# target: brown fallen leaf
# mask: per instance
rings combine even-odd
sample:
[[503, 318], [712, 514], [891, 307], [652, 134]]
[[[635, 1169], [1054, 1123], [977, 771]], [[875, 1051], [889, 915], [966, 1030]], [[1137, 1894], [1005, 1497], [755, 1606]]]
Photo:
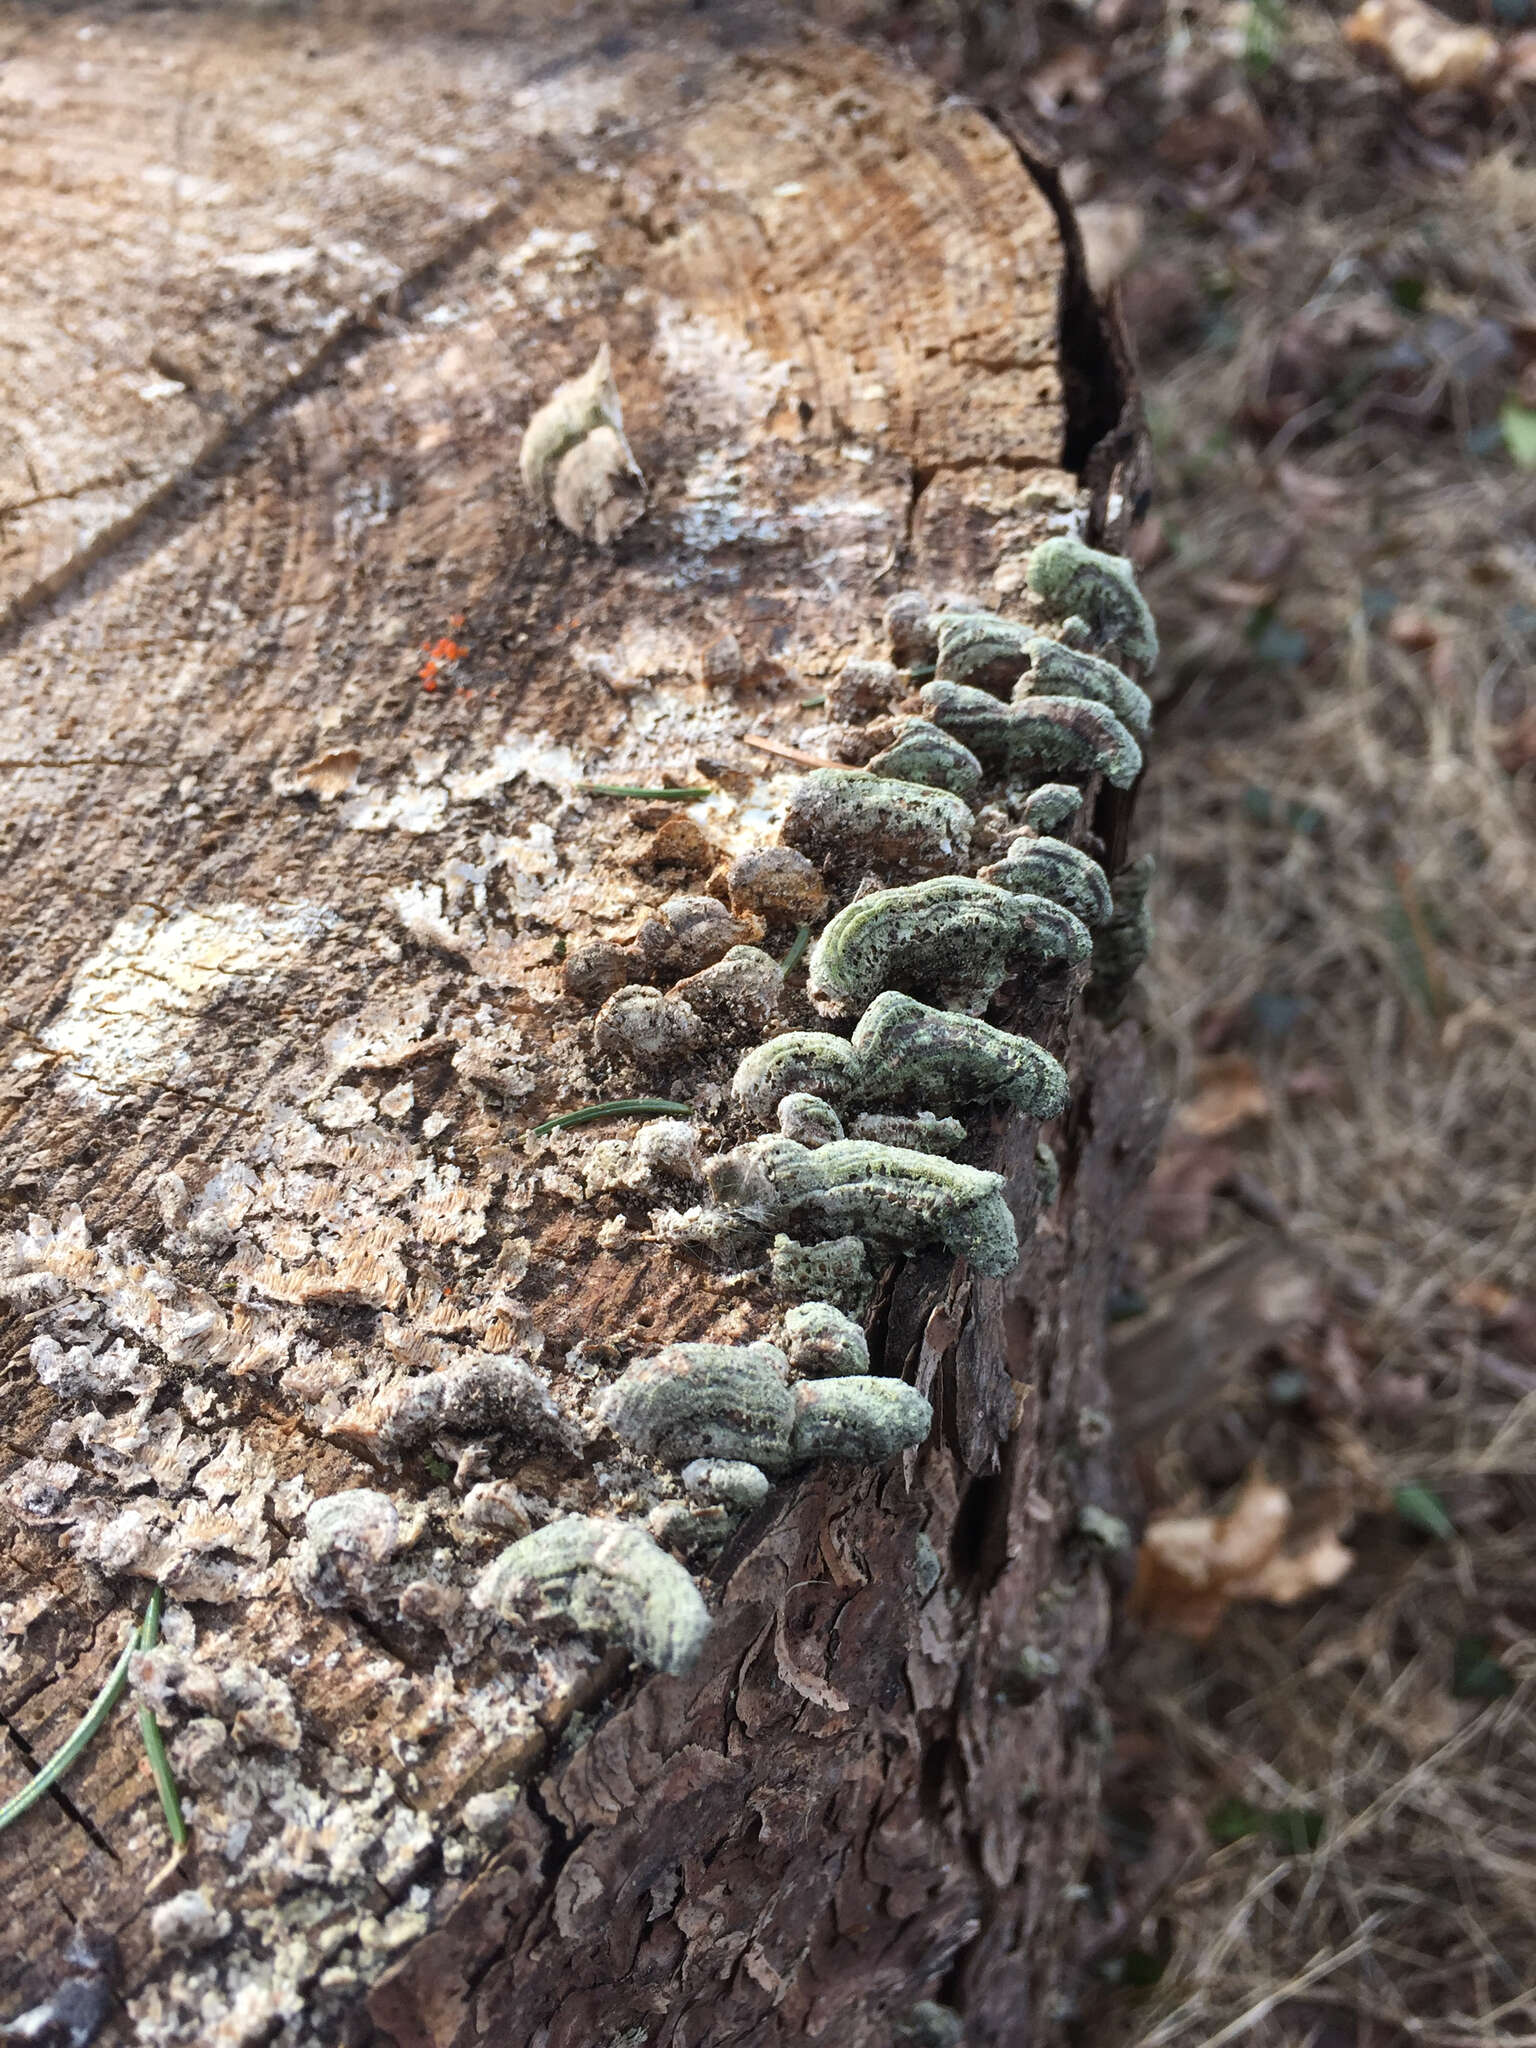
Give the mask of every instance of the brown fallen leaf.
[[1270, 1099], [1254, 1062], [1244, 1054], [1228, 1052], [1202, 1061], [1197, 1071], [1195, 1096], [1176, 1111], [1174, 1121], [1177, 1130], [1192, 1137], [1215, 1138], [1229, 1135], [1248, 1123], [1266, 1120], [1270, 1113]]
[[1147, 1188], [1143, 1214], [1144, 1233], [1151, 1242], [1164, 1249], [1199, 1244], [1210, 1232], [1212, 1199], [1216, 1191], [1238, 1170], [1238, 1155], [1229, 1146], [1173, 1132], [1162, 1150]]
[[1197, 1642], [1207, 1640], [1233, 1601], [1258, 1599], [1285, 1606], [1341, 1580], [1355, 1560], [1333, 1527], [1317, 1530], [1294, 1552], [1281, 1548], [1292, 1518], [1292, 1504], [1286, 1490], [1251, 1472], [1229, 1514], [1159, 1518], [1148, 1525], [1140, 1548], [1130, 1606], [1133, 1616], [1149, 1626], [1166, 1628]]
[[1353, 46], [1377, 50], [1407, 87], [1417, 93], [1464, 90], [1490, 81], [1500, 62], [1499, 41], [1488, 30], [1456, 22], [1422, 0], [1365, 0], [1345, 23], [1345, 37]]

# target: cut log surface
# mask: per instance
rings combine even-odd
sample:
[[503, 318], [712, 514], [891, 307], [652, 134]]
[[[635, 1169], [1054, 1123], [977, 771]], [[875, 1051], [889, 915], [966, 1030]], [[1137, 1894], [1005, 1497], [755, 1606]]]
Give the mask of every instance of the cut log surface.
[[[839, 742], [820, 700], [848, 655], [884, 656], [883, 602], [904, 584], [1028, 615], [1028, 549], [1097, 516], [1063, 458], [1062, 233], [1029, 168], [988, 119], [869, 54], [743, 13], [344, 7], [297, 15], [13, 11], [3, 18], [0, 151], [10, 197], [0, 395], [0, 929], [3, 933], [0, 1801], [66, 1739], [161, 1583], [165, 1648], [134, 1674], [165, 1731], [193, 1838], [177, 1869], [129, 1704], [52, 1794], [0, 1836], [7, 1910], [0, 2015], [47, 2001], [78, 1928], [116, 1938], [105, 2040], [206, 2044], [884, 2044], [921, 1999], [961, 2011], [969, 2044], [1048, 2042], [1062, 2024], [1068, 1929], [1095, 1828], [1105, 1567], [1079, 1516], [1111, 1499], [1102, 1411], [1105, 1303], [1116, 1244], [1155, 1132], [1136, 1036], [1006, 987], [993, 1018], [1029, 1029], [1068, 1062], [1074, 1104], [1052, 1133], [1063, 1193], [1041, 1209], [1032, 1123], [971, 1110], [963, 1159], [1002, 1171], [1025, 1251], [1016, 1274], [988, 1280], [939, 1250], [886, 1265], [867, 1316], [874, 1371], [907, 1377], [935, 1403], [928, 1444], [878, 1467], [828, 1462], [788, 1473], [719, 1553], [690, 1560], [715, 1619], [696, 1667], [659, 1677], [598, 1640], [494, 1619], [467, 1592], [512, 1537], [570, 1511], [645, 1525], [681, 1489], [604, 1427], [597, 1403], [624, 1366], [676, 1339], [780, 1339], [767, 1258], [706, 1255], [669, 1218], [708, 1197], [624, 1119], [532, 1136], [543, 1118], [650, 1093], [685, 1104], [706, 1156], [761, 1133], [729, 1093], [740, 1053], [775, 1029], [827, 1029], [791, 972], [772, 1024], [745, 1035], [728, 1010], [661, 1069], [634, 1068], [593, 1036], [600, 996], [568, 993], [562, 963], [594, 939], [629, 943], [659, 906], [776, 835], [801, 769], [754, 738], [820, 757]], [[648, 514], [605, 552], [537, 519], [517, 480], [522, 426], [607, 340]], [[363, 1487], [381, 1498], [339, 1580], [306, 1566], [305, 1517], [316, 1498]], [[402, 1383], [484, 1368], [505, 1390], [483, 1415], [402, 1423]], [[592, 794], [592, 785], [709, 787], [694, 805]], [[795, 927], [741, 931], [782, 958]], [[831, 908], [864, 877], [833, 858]]]

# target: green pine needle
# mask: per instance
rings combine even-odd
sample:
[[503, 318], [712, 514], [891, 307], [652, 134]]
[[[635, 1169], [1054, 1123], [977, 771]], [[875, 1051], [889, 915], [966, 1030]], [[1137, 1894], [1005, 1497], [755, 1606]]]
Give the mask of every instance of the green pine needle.
[[808, 924], [803, 924], [798, 927], [794, 940], [782, 963], [782, 972], [786, 976], [797, 967], [807, 951], [810, 941], [810, 928]]
[[54, 1756], [44, 1764], [29, 1782], [0, 1808], [0, 1832], [22, 1817], [69, 1771], [100, 1730], [121, 1698], [127, 1684], [129, 1661], [139, 1646], [138, 1631], [132, 1631], [112, 1671], [84, 1717]]
[[690, 803], [703, 800], [715, 794], [713, 787], [653, 787], [588, 783], [578, 785], [582, 794], [634, 800], [654, 800], [686, 802]]
[[[137, 1710], [141, 1734], [172, 1842], [179, 1852], [187, 1846], [189, 1833], [181, 1808], [178, 1791], [158, 1722], [151, 1708], [141, 1702]], [[159, 1624], [164, 1602], [164, 1589], [157, 1584], [152, 1591], [149, 1604], [138, 1638], [138, 1648], [142, 1651], [153, 1650], [159, 1638]]]
[[659, 1115], [692, 1115], [691, 1106], [668, 1100], [649, 1098], [634, 1098], [608, 1101], [555, 1116], [531, 1127], [529, 1135], [542, 1135], [555, 1130], [569, 1128], [604, 1119], [625, 1116], [647, 1117]]

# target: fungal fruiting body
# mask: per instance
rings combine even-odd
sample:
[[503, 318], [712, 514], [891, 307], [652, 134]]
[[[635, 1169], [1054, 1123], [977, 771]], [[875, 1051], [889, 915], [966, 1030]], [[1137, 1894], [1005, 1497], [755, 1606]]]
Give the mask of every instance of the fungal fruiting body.
[[1032, 629], [986, 611], [953, 611], [939, 614], [937, 621], [936, 675], [941, 679], [987, 691], [1010, 690], [1026, 669]]
[[877, 1463], [924, 1442], [932, 1423], [932, 1408], [927, 1399], [903, 1381], [866, 1375], [803, 1381], [794, 1388], [796, 1413], [792, 1438], [792, 1452], [802, 1458], [831, 1458]]
[[1089, 927], [1102, 925], [1112, 913], [1110, 886], [1100, 864], [1076, 845], [1046, 836], [1016, 839], [1002, 860], [980, 870], [980, 877], [1012, 892], [1041, 895], [1070, 909]]
[[1139, 741], [1146, 738], [1151, 724], [1151, 701], [1146, 692], [1111, 663], [1066, 644], [1041, 637], [1031, 637], [1026, 644], [1027, 669], [1014, 686], [1013, 696], [1016, 703], [1031, 695], [1086, 698], [1105, 703]]
[[685, 1465], [680, 1476], [684, 1486], [691, 1493], [728, 1508], [746, 1512], [757, 1508], [769, 1494], [770, 1483], [766, 1475], [759, 1467], [745, 1461], [715, 1458], [698, 1458]]
[[884, 612], [884, 621], [894, 661], [906, 668], [930, 664], [937, 658], [937, 633], [933, 609], [923, 592], [903, 589], [888, 600]]
[[1136, 584], [1132, 566], [1126, 559], [1093, 549], [1073, 537], [1056, 536], [1038, 545], [1030, 556], [1027, 571], [1028, 587], [1054, 619], [1078, 618], [1085, 621], [1095, 645], [1116, 645], [1126, 659], [1148, 670], [1157, 662], [1158, 640], [1151, 612]]
[[861, 1113], [854, 1118], [846, 1134], [851, 1137], [900, 1148], [934, 1153], [951, 1158], [962, 1149], [967, 1139], [966, 1127], [957, 1118], [937, 1116], [925, 1108], [910, 1115], [887, 1112]]
[[634, 985], [617, 990], [600, 1009], [594, 1027], [596, 1043], [603, 1052], [644, 1069], [657, 1069], [668, 1066], [698, 1046], [705, 1036], [703, 1021], [687, 1000], [651, 986]]
[[980, 761], [962, 742], [925, 719], [910, 717], [900, 721], [895, 740], [867, 762], [869, 775], [946, 790], [967, 801], [980, 785], [983, 773]]
[[773, 1238], [770, 1260], [770, 1277], [774, 1293], [780, 1300], [799, 1301], [818, 1299], [830, 1301], [851, 1314], [862, 1313], [874, 1286], [865, 1243], [852, 1234], [819, 1243], [804, 1243], [783, 1232]]
[[800, 778], [790, 802], [781, 834], [786, 844], [803, 852], [842, 863], [871, 861], [906, 866], [924, 872], [963, 862], [969, 855], [972, 815], [966, 803], [945, 788], [932, 788], [915, 781], [894, 780], [853, 769], [817, 769]]
[[819, 1097], [805, 1092], [793, 1092], [782, 1097], [777, 1105], [777, 1121], [781, 1134], [810, 1148], [841, 1140], [846, 1134], [842, 1121], [835, 1109]]
[[857, 898], [827, 924], [810, 955], [807, 987], [815, 1007], [834, 1016], [857, 1016], [886, 989], [938, 998], [945, 1006], [980, 1013], [1010, 973], [1027, 965], [1073, 964], [1089, 956], [1091, 937], [1077, 917], [1042, 898], [1015, 895], [981, 880], [955, 875]]
[[603, 1642], [620, 1644], [644, 1664], [672, 1675], [686, 1672], [696, 1663], [712, 1622], [693, 1578], [639, 1527], [577, 1514], [556, 1519], [507, 1547], [479, 1577], [471, 1596], [474, 1605], [507, 1620], [537, 1628], [557, 1621]]
[[1058, 1198], [1060, 1187], [1060, 1170], [1054, 1151], [1042, 1138], [1037, 1142], [1035, 1154], [1036, 1184], [1039, 1203], [1042, 1208], [1051, 1208]]
[[1053, 1056], [1031, 1040], [999, 1029], [975, 1017], [933, 1009], [897, 991], [886, 991], [871, 1003], [854, 1030], [852, 1044], [861, 1061], [865, 1093], [872, 1099], [891, 1101], [913, 1097], [941, 1111], [975, 1102], [1004, 1100], [1028, 1116], [1043, 1120], [1061, 1114], [1070, 1096], [1065, 1071]]
[[623, 431], [622, 411], [606, 341], [585, 373], [562, 384], [533, 417], [525, 431], [520, 450], [520, 468], [525, 489], [539, 509], [582, 538], [605, 544], [643, 515], [646, 502], [645, 483]]
[[854, 1139], [809, 1150], [779, 1136], [755, 1140], [711, 1162], [704, 1171], [716, 1198], [731, 1207], [745, 1195], [764, 1224], [806, 1228], [825, 1236], [853, 1235], [894, 1249], [911, 1250], [941, 1244], [989, 1275], [1012, 1271], [1018, 1258], [1017, 1236], [999, 1175], [926, 1154]]
[[1073, 785], [1047, 782], [1033, 790], [1025, 800], [1023, 814], [1025, 829], [1038, 834], [1052, 834], [1075, 815], [1082, 805], [1082, 792]]
[[1103, 774], [1114, 787], [1128, 788], [1142, 769], [1141, 750], [1130, 731], [1107, 705], [1087, 697], [1028, 695], [1005, 705], [984, 691], [944, 680], [925, 684], [919, 696], [930, 720], [957, 737], [982, 761], [997, 761], [1005, 772], [1018, 770], [1057, 774]]
[[817, 1096], [835, 1107], [847, 1101], [858, 1086], [860, 1071], [857, 1057], [846, 1041], [826, 1032], [791, 1032], [778, 1035], [746, 1054], [738, 1065], [732, 1085], [733, 1093], [745, 1106], [764, 1119], [773, 1115], [786, 1095], [803, 1093]]
[[870, 1361], [868, 1342], [862, 1327], [829, 1301], [809, 1301], [791, 1309], [784, 1318], [785, 1346], [792, 1368], [799, 1374], [817, 1377], [867, 1374]]
[[793, 1418], [785, 1354], [772, 1344], [759, 1342], [743, 1346], [708, 1343], [674, 1343], [651, 1357], [632, 1362], [599, 1401], [599, 1415], [627, 1445], [661, 1461], [680, 1466], [703, 1457], [751, 1462], [767, 1472], [784, 1468]]

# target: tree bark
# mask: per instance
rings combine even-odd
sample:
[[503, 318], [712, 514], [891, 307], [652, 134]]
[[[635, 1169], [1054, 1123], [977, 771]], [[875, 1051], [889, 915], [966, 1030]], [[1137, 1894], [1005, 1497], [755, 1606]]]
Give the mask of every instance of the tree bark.
[[[198, 13], [8, 16], [3, 157], [29, 181], [4, 392], [0, 921], [8, 954], [0, 1170], [6, 1212], [0, 1680], [4, 1798], [68, 1735], [161, 1582], [170, 1657], [146, 1677], [192, 1821], [192, 1853], [173, 1871], [135, 1715], [122, 1707], [55, 1793], [0, 1836], [11, 1936], [0, 1959], [0, 2011], [18, 2013], [93, 1975], [71, 1935], [110, 1935], [100, 2036], [148, 2043], [641, 2044], [888, 2042], [919, 2000], [953, 2007], [971, 2044], [1050, 2042], [1067, 2012], [1071, 1922], [1096, 1823], [1106, 1566], [1079, 1517], [1112, 1502], [1103, 1377], [1106, 1295], [1157, 1126], [1136, 1032], [1006, 991], [996, 1021], [1029, 1024], [1069, 1063], [1073, 1106], [1052, 1132], [1062, 1196], [1040, 1210], [1032, 1123], [973, 1113], [965, 1158], [1005, 1173], [1025, 1252], [1003, 1281], [934, 1251], [886, 1266], [867, 1318], [873, 1365], [930, 1393], [937, 1423], [922, 1449], [878, 1468], [824, 1464], [782, 1482], [701, 1577], [715, 1618], [695, 1669], [657, 1677], [596, 1642], [494, 1629], [463, 1597], [525, 1510], [638, 1516], [669, 1487], [618, 1454], [592, 1403], [624, 1364], [672, 1340], [771, 1336], [783, 1314], [763, 1266], [725, 1272], [657, 1228], [658, 1193], [614, 1168], [625, 1121], [533, 1137], [542, 1118], [646, 1087], [687, 1104], [712, 1152], [740, 1139], [728, 1041], [640, 1079], [603, 1053], [561, 963], [706, 880], [655, 836], [684, 807], [592, 795], [583, 784], [712, 786], [691, 816], [721, 859], [774, 838], [793, 763], [830, 743], [817, 705], [847, 654], [882, 654], [881, 605], [904, 584], [1018, 611], [1028, 550], [1069, 523], [1113, 546], [1142, 461], [1125, 383], [1044, 172], [982, 112], [770, 11], [331, 8], [295, 18]], [[608, 340], [650, 511], [607, 552], [538, 522], [517, 481], [521, 427]], [[400, 1380], [513, 1353], [531, 1362], [548, 1406], [506, 1427], [389, 1435], [379, 1407]], [[325, 1605], [294, 1571], [311, 1501], [353, 1487], [390, 1497], [395, 1552]], [[1128, 803], [1094, 791], [1093, 830], [1123, 849]], [[817, 1027], [797, 979], [773, 1028]], [[467, 1489], [495, 1481], [504, 1524], [468, 1513]]]

